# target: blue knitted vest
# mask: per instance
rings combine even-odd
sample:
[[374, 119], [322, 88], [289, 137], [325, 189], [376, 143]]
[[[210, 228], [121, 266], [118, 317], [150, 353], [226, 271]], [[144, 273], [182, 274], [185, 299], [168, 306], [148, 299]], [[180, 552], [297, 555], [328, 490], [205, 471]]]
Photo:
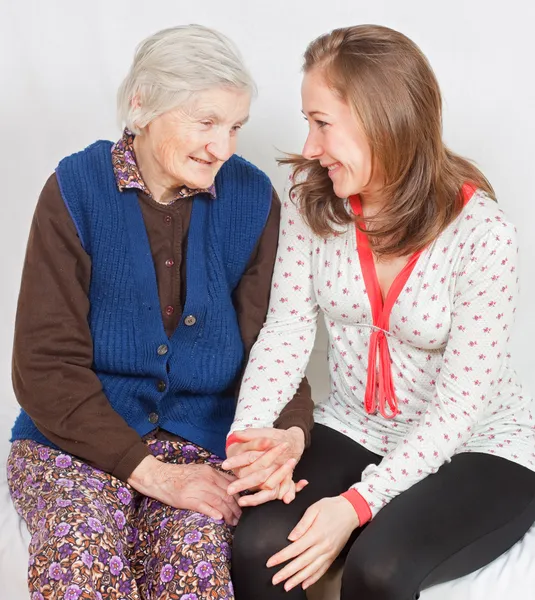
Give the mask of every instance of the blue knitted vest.
[[[183, 315], [196, 318], [181, 321], [171, 338], [167, 338], [161, 316], [156, 277], [149, 243], [136, 190], [118, 191], [111, 161], [111, 142], [100, 141], [61, 161], [56, 172], [62, 196], [75, 224], [82, 244], [92, 261], [89, 322], [94, 345], [93, 367], [113, 408], [142, 436], [157, 426], [198, 444], [220, 456], [224, 456], [225, 439], [235, 411], [235, 399], [228, 391], [240, 373], [243, 360], [243, 346], [232, 296], [265, 225], [271, 206], [272, 188], [267, 176], [242, 158], [234, 156], [224, 164], [216, 178], [217, 200], [201, 194], [193, 202], [187, 249], [187, 292]], [[12, 439], [32, 439], [45, 444], [52, 445], [38, 430], [23, 409], [13, 426]]]

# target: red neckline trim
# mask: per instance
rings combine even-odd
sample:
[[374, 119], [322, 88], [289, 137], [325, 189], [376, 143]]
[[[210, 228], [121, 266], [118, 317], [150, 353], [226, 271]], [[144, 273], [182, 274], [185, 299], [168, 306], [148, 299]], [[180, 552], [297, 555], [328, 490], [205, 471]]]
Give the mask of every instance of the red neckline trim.
[[[382, 296], [372, 252], [367, 235], [356, 226], [357, 250], [367, 293], [371, 307], [374, 327], [376, 327], [370, 336], [368, 363], [367, 382], [364, 402], [367, 414], [373, 414], [378, 410], [382, 416], [389, 419], [395, 417], [399, 412], [398, 403], [392, 377], [391, 360], [386, 333], [389, 329], [389, 320], [392, 309], [397, 299], [404, 288], [423, 250], [418, 251], [412, 255], [393, 281], [384, 300]], [[468, 203], [477, 188], [473, 185], [468, 183], [463, 185], [461, 192], [464, 206]], [[362, 207], [359, 195], [349, 197], [351, 207], [355, 215], [362, 216]], [[363, 230], [366, 224], [362, 223]]]

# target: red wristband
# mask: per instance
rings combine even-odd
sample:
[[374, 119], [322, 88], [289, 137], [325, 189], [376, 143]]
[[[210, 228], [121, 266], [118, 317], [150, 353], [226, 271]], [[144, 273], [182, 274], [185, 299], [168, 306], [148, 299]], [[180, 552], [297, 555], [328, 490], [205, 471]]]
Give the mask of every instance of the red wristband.
[[241, 441], [236, 433], [231, 433], [227, 439], [225, 449], [228, 449], [229, 446], [235, 443], [239, 443]]
[[343, 497], [351, 503], [359, 519], [359, 527], [371, 520], [372, 516], [371, 510], [368, 503], [360, 493], [353, 488], [341, 494], [342, 498]]

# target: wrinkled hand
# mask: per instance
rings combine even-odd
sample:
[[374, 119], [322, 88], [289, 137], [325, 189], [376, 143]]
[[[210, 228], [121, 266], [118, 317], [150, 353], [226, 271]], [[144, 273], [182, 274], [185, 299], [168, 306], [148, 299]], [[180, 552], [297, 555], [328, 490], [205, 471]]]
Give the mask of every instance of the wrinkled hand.
[[282, 499], [286, 504], [294, 500], [296, 494], [309, 483], [304, 479], [296, 483], [293, 480], [293, 471], [304, 450], [304, 433], [299, 427], [293, 427], [287, 430], [280, 430], [272, 428], [256, 429], [235, 432], [240, 441], [233, 444], [228, 448], [228, 459], [222, 464], [223, 469], [231, 470], [238, 476], [238, 480], [229, 486], [228, 493], [234, 494], [247, 490], [261, 490], [254, 494], [243, 496], [238, 501], [241, 506], [253, 506], [276, 499]]
[[268, 569], [294, 558], [271, 579], [274, 585], [287, 580], [283, 587], [288, 591], [300, 584], [304, 590], [317, 581], [325, 573], [344, 547], [353, 531], [360, 525], [356, 512], [350, 502], [343, 497], [325, 498], [310, 506], [300, 521], [288, 536], [291, 544], [270, 558], [267, 563]]
[[227, 493], [228, 485], [236, 479], [233, 475], [219, 471], [208, 465], [199, 465], [195, 464], [179, 465], [161, 462], [152, 456], [147, 456], [133, 472], [127, 482], [137, 491], [176, 508], [196, 511], [218, 520], [224, 519], [227, 524], [235, 526], [241, 514], [241, 510], [237, 502], [237, 498]]

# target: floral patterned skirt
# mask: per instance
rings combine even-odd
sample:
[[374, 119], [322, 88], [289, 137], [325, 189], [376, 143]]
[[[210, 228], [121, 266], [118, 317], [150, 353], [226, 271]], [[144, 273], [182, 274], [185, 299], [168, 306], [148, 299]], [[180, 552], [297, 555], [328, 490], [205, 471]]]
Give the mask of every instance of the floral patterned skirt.
[[[148, 600], [163, 599], [199, 600], [234, 599], [230, 574], [232, 528], [223, 523], [192, 511], [175, 509], [138, 493], [132, 487], [72, 456], [29, 440], [13, 442], [8, 462], [8, 479], [12, 498], [17, 511], [27, 523], [31, 536], [28, 580], [31, 600]], [[151, 453], [161, 460], [180, 464], [193, 463], [208, 463], [218, 468], [222, 460], [203, 449], [184, 441], [146, 440]]]

